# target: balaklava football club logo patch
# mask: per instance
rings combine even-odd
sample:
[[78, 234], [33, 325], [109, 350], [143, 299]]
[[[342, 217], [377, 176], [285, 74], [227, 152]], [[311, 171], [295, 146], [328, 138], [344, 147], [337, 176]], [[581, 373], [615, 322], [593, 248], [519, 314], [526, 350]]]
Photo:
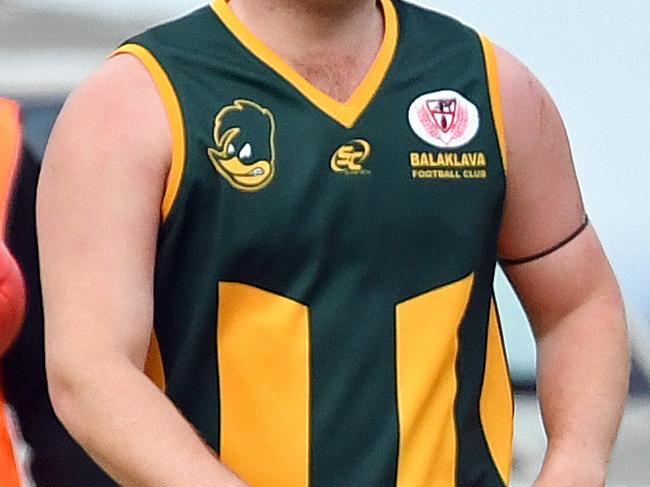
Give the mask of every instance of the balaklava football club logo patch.
[[475, 105], [458, 92], [449, 90], [444, 90], [423, 95], [419, 97], [411, 104], [408, 115], [410, 125], [415, 134], [428, 144], [443, 149], [449, 149], [461, 147], [471, 141], [477, 134], [480, 123], [478, 110]]

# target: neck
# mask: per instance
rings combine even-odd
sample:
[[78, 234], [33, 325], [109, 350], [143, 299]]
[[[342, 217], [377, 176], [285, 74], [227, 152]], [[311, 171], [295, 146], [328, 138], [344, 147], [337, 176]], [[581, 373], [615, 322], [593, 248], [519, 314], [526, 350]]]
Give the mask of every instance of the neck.
[[231, 0], [228, 4], [236, 16], [258, 38], [313, 85], [331, 97], [341, 102], [348, 100], [367, 74], [381, 46], [384, 33], [384, 19], [378, 0]]
[[305, 47], [317, 45], [324, 49], [339, 49], [345, 47], [357, 46], [370, 38], [375, 39], [377, 31], [383, 30], [382, 18], [376, 0], [230, 0], [229, 5], [240, 20], [264, 42], [279, 53], [298, 50], [303, 53]]

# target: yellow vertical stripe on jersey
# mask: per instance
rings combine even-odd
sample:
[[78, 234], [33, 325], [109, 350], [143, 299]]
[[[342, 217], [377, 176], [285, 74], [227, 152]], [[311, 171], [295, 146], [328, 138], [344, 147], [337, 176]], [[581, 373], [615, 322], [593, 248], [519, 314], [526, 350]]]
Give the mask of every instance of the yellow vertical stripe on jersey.
[[155, 332], [153, 332], [151, 336], [149, 349], [146, 358], [144, 372], [161, 391], [166, 392], [166, 381], [160, 348]]
[[486, 361], [482, 391], [480, 401], [480, 417], [488, 446], [495, 464], [505, 484], [509, 485], [512, 463], [513, 419], [514, 412], [512, 391], [504, 346], [495, 301], [491, 303], [487, 342]]
[[221, 459], [252, 487], [305, 487], [309, 484], [310, 382], [309, 312], [306, 305], [252, 286], [238, 283], [220, 282], [219, 286], [218, 327], [217, 337], [221, 407]]
[[20, 153], [22, 149], [22, 132], [20, 120], [20, 110], [19, 106], [16, 102], [9, 100], [0, 98], [0, 238], [4, 238], [5, 234], [12, 188], [20, 158]]
[[508, 163], [508, 158], [507, 147], [501, 97], [499, 72], [494, 48], [488, 37], [481, 35], [481, 40], [486, 64], [489, 92], [494, 122], [499, 144], [504, 170], [507, 171]]
[[162, 219], [166, 220], [171, 211], [179, 191], [184, 171], [186, 155], [186, 137], [184, 120], [180, 103], [174, 87], [164, 69], [152, 53], [142, 46], [135, 44], [126, 44], [113, 52], [111, 56], [122, 54], [130, 54], [136, 57], [146, 67], [154, 81], [165, 107], [172, 134], [172, 150], [171, 165], [169, 171], [161, 209]]
[[451, 487], [455, 485], [456, 475], [457, 442], [454, 409], [457, 391], [456, 362], [459, 348], [458, 332], [470, 298], [474, 279], [473, 275], [399, 304], [396, 310], [397, 385], [400, 438], [399, 445], [397, 487]]
[[232, 33], [249, 51], [281, 76], [318, 108], [339, 123], [347, 128], [351, 128], [372, 100], [379, 89], [392, 63], [398, 43], [399, 31], [399, 22], [396, 9], [391, 0], [380, 0], [383, 9], [385, 30], [382, 44], [376, 58], [364, 79], [347, 101], [342, 103], [332, 98], [314, 86], [259, 39], [237, 18], [228, 5], [227, 0], [212, 0], [211, 5], [212, 9]]

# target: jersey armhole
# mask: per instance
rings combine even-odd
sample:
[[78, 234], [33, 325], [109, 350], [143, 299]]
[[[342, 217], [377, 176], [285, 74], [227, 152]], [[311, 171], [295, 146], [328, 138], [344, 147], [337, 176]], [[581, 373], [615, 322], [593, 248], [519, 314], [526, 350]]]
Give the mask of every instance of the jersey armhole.
[[172, 134], [172, 151], [171, 164], [167, 178], [161, 209], [162, 223], [166, 221], [173, 208], [179, 192], [186, 164], [186, 137], [185, 124], [181, 106], [175, 89], [168, 75], [156, 58], [149, 50], [138, 44], [128, 43], [115, 50], [109, 57], [113, 57], [123, 54], [130, 54], [137, 58], [146, 68], [153, 80], [163, 102]]
[[487, 36], [481, 34], [480, 38], [483, 50], [488, 86], [491, 109], [503, 165], [504, 174], [507, 174], [508, 164], [508, 156], [502, 107], [500, 85], [499, 75], [496, 57], [493, 44]]

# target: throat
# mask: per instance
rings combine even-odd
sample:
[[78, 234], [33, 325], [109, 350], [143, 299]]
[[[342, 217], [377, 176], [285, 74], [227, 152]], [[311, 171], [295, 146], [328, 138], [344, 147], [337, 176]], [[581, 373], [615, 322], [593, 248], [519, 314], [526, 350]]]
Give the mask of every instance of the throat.
[[[381, 3], [374, 0], [346, 0], [347, 9], [333, 8], [341, 0], [294, 0], [287, 2], [276, 0], [261, 2], [254, 0], [230, 0], [229, 4], [232, 11], [255, 36], [312, 86], [331, 98], [342, 103], [348, 101], [366, 77], [380, 51], [384, 37], [385, 23]], [[318, 9], [304, 8], [312, 3], [320, 5]]]
[[371, 67], [378, 52], [373, 52], [366, 56], [343, 55], [335, 56], [324, 55], [300, 59], [289, 59], [288, 62], [294, 70], [320, 91], [336, 101], [343, 103], [347, 102], [362, 83]]

